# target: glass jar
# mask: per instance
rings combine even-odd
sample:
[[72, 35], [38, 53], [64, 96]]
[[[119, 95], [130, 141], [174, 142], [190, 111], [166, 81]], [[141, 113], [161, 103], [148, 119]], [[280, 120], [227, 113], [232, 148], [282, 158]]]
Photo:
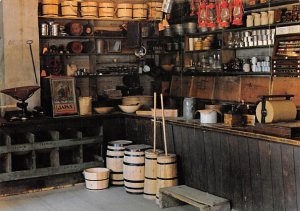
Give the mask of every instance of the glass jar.
[[194, 118], [195, 108], [195, 99], [193, 98], [184, 98], [183, 105], [183, 118], [187, 120], [192, 120]]

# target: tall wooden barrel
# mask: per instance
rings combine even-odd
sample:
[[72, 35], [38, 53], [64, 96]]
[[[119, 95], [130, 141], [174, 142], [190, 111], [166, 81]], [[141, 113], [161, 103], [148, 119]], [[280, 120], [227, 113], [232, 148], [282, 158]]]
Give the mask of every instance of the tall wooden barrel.
[[99, 3], [95, 2], [82, 2], [81, 5], [81, 16], [84, 17], [90, 17], [92, 18], [97, 17], [97, 4]]
[[146, 145], [131, 145], [127, 147], [125, 147], [125, 151], [123, 165], [124, 183], [126, 192], [133, 194], [143, 194], [144, 188], [145, 165], [145, 150], [151, 148], [150, 146]]
[[111, 170], [110, 179], [112, 185], [120, 186], [124, 186], [123, 169], [123, 165], [124, 153], [125, 147], [133, 143], [131, 142], [133, 141], [123, 140], [116, 140], [118, 141], [113, 141], [109, 142], [107, 148], [106, 163], [106, 167]]
[[65, 0], [61, 2], [61, 8], [62, 16], [67, 17], [77, 17], [78, 11], [78, 1], [74, 0]]
[[162, 18], [163, 13], [162, 12], [162, 2], [152, 1], [153, 2], [148, 2], [149, 13], [148, 18], [154, 20], [161, 20]]
[[130, 3], [119, 3], [117, 6], [117, 17], [120, 19], [132, 19], [132, 11], [133, 5]]
[[52, 17], [57, 17], [58, 15], [59, 1], [57, 0], [42, 0], [42, 9], [43, 13], [42, 11], [43, 16]]
[[162, 154], [158, 156], [157, 161], [157, 182], [156, 199], [156, 203], [160, 202], [159, 201], [159, 190], [160, 188], [176, 186], [178, 184], [177, 171], [177, 162], [176, 155], [174, 154], [168, 154], [167, 156], [163, 154]]
[[98, 4], [99, 8], [98, 13], [99, 18], [103, 19], [112, 18], [114, 17], [114, 3], [112, 2], [101, 2]]
[[153, 149], [150, 149], [145, 151], [145, 172], [144, 191], [144, 198], [152, 200], [154, 200], [156, 195], [157, 181], [156, 183], [157, 171], [157, 159], [158, 155], [162, 153], [164, 151], [160, 150], [156, 150], [154, 153]]
[[147, 12], [148, 8], [147, 4], [133, 4], [133, 19], [146, 19], [147, 17]]
[[74, 36], [78, 36], [82, 35], [83, 31], [83, 25], [79, 22], [74, 21], [72, 22], [71, 22], [65, 25], [66, 32], [70, 35]]

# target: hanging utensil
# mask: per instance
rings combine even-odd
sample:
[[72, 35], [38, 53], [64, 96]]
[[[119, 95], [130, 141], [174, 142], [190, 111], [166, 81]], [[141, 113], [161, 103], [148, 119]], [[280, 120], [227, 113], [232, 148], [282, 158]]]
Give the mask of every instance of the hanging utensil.
[[36, 73], [35, 65], [33, 55], [32, 48], [31, 44], [32, 46], [33, 40], [27, 40], [26, 43], [27, 44], [29, 45], [30, 52], [32, 61], [34, 76], [35, 76], [36, 84], [38, 84], [38, 81]]

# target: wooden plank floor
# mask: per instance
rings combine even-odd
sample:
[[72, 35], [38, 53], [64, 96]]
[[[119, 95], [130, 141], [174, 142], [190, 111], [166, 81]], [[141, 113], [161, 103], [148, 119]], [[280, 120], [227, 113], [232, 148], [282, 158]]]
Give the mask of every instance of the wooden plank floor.
[[[126, 193], [123, 187], [112, 187], [106, 190], [100, 191], [87, 191], [82, 183], [73, 187], [40, 192], [32, 193], [0, 198], [0, 211], [52, 211], [56, 210], [63, 211], [131, 211], [162, 211], [154, 201], [144, 199], [142, 195], [134, 195]], [[187, 205], [181, 207], [162, 209], [165, 211], [193, 211], [198, 209]]]

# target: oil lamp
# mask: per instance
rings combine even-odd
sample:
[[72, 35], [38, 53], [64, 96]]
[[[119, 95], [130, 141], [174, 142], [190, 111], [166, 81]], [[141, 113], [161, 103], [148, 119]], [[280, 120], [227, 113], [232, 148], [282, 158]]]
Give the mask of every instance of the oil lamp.
[[200, 28], [205, 28], [207, 27], [206, 22], [206, 0], [200, 0], [198, 8], [198, 24]]
[[235, 25], [239, 25], [237, 26], [243, 25], [242, 17], [243, 15], [243, 7], [242, 0], [234, 0], [233, 5], [233, 20], [232, 24]]
[[231, 18], [229, 5], [227, 0], [222, 0], [218, 2], [217, 7], [217, 20], [220, 27], [223, 28], [223, 27], [225, 28], [229, 27]]
[[206, 6], [206, 21], [207, 27], [211, 28], [212, 31], [215, 30], [216, 26], [216, 14], [215, 3], [211, 2]]

